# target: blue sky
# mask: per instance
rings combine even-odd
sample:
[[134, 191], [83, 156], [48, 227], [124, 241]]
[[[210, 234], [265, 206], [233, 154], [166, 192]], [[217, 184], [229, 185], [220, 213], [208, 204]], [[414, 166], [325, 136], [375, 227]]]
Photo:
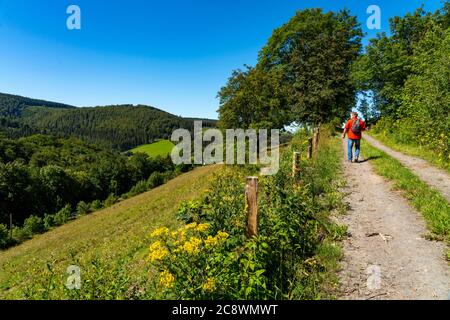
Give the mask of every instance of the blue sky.
[[[440, 7], [440, 1], [392, 0], [237, 0], [123, 0], [0, 0], [0, 92], [4, 92], [66, 103], [78, 106], [89, 106], [127, 103], [152, 105], [177, 115], [216, 118], [218, 105], [217, 92], [226, 82], [232, 70], [247, 64], [254, 65], [259, 50], [271, 35], [273, 29], [288, 21], [297, 10], [309, 7], [321, 7], [326, 11], [347, 8], [357, 15], [369, 39], [377, 33], [366, 29], [367, 11], [369, 5], [375, 4], [380, 6], [382, 15], [382, 31], [388, 31], [388, 18], [411, 11], [426, 2], [425, 8], [432, 11]], [[74, 3], [81, 8], [82, 29], [69, 31], [66, 26], [66, 8]]]

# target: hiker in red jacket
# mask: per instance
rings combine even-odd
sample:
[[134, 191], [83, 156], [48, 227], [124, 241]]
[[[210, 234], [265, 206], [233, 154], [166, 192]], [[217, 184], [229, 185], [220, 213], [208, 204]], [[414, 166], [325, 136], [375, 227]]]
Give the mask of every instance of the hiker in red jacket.
[[346, 135], [348, 132], [348, 161], [353, 163], [353, 147], [355, 147], [355, 160], [356, 164], [359, 160], [360, 150], [360, 142], [362, 137], [362, 133], [366, 128], [364, 121], [360, 120], [356, 112], [351, 112], [351, 119], [346, 123], [342, 137], [344, 140]]

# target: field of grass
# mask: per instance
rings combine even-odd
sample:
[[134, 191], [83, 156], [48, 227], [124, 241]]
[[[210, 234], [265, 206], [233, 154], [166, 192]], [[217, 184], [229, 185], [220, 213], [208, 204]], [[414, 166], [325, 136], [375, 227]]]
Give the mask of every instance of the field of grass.
[[151, 144], [142, 145], [131, 150], [132, 153], [140, 152], [148, 154], [150, 157], [165, 156], [169, 155], [175, 145], [170, 141], [168, 140], [161, 140]]
[[389, 137], [385, 134], [381, 133], [370, 132], [370, 135], [378, 140], [387, 146], [397, 151], [402, 152], [411, 156], [418, 157], [428, 161], [429, 162], [434, 165], [450, 172], [450, 162], [444, 162], [439, 160], [436, 156], [434, 151], [427, 150], [427, 149], [421, 146], [408, 144], [404, 144], [400, 143]]
[[415, 175], [398, 161], [385, 153], [375, 148], [363, 140], [363, 154], [366, 159], [370, 158], [374, 168], [377, 173], [393, 181], [396, 189], [403, 191], [404, 195], [410, 202], [424, 217], [434, 237], [443, 240], [447, 239], [450, 242], [450, 205], [444, 197], [437, 191], [433, 189], [423, 182]]
[[[18, 246], [0, 253], [0, 299], [143, 299], [151, 296], [152, 288], [149, 288], [150, 276], [146, 260], [149, 242], [148, 235], [156, 226], [176, 226], [175, 214], [182, 201], [197, 198], [209, 184], [209, 177], [219, 169], [219, 165], [197, 168], [170, 181], [162, 186], [128, 200], [123, 201], [111, 207], [81, 218], [32, 239]], [[68, 290], [65, 285], [68, 277], [67, 268], [72, 264], [81, 268], [82, 290]]]

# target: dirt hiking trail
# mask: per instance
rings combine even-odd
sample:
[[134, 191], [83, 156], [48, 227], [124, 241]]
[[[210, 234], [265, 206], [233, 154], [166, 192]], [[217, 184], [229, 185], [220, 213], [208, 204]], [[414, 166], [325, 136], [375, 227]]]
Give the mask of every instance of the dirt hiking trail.
[[426, 161], [422, 159], [406, 155], [400, 152], [395, 151], [384, 145], [370, 136], [366, 135], [365, 134], [364, 139], [375, 147], [383, 151], [394, 158], [401, 162], [404, 166], [408, 168], [423, 181], [429, 185], [429, 186], [434, 187], [450, 202], [450, 174], [444, 171], [433, 166]]
[[370, 161], [359, 163], [350, 163], [346, 161], [347, 141], [344, 139], [343, 148], [344, 173], [347, 180], [347, 186], [344, 191], [348, 194], [346, 199], [350, 207], [348, 214], [337, 218], [339, 223], [348, 225], [348, 236], [344, 243], [344, 257], [341, 263], [342, 269], [339, 273], [341, 284], [341, 299], [450, 299], [450, 268], [444, 257], [445, 244], [441, 242], [435, 242], [424, 239], [424, 235], [428, 234], [425, 223], [421, 215], [411, 207], [405, 199], [397, 192], [392, 191], [392, 184], [373, 172]]

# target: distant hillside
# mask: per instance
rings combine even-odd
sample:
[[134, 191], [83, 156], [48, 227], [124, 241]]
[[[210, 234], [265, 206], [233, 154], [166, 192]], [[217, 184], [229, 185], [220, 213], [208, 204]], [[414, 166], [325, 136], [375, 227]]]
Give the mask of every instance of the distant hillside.
[[27, 108], [31, 106], [39, 106], [51, 108], [57, 108], [64, 109], [74, 108], [76, 107], [60, 103], [52, 102], [13, 95], [0, 93], [0, 116], [7, 117], [17, 117], [21, 116], [23, 111]]
[[[129, 105], [116, 105], [100, 107], [78, 108], [62, 104], [8, 95], [0, 94], [0, 110], [6, 110], [0, 113], [0, 129], [7, 137], [14, 138], [40, 133], [45, 134], [50, 134], [62, 137], [76, 137], [88, 142], [123, 151], [128, 150], [140, 145], [151, 143], [157, 140], [170, 138], [173, 130], [180, 128], [193, 129], [193, 123], [195, 119], [179, 117], [153, 107], [141, 105], [137, 106]], [[205, 127], [215, 126], [216, 121], [202, 119]]]

